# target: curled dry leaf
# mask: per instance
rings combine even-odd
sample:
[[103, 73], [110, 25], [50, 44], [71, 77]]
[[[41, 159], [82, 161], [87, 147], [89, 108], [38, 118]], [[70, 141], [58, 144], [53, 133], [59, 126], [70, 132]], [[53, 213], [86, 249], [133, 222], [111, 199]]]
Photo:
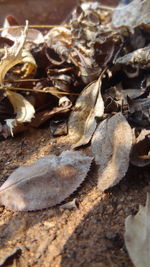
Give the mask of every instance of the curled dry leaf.
[[85, 178], [90, 167], [92, 161], [92, 157], [86, 156], [78, 152], [66, 151], [61, 153], [58, 157], [54, 155], [49, 155], [39, 159], [34, 163], [28, 166], [24, 166], [20, 167], [11, 174], [6, 182], [1, 186], [0, 191], [0, 203], [10, 210], [23, 211], [33, 210], [37, 210], [53, 206], [60, 203], [69, 196], [78, 188]]
[[71, 30], [66, 28], [66, 27], [61, 26], [59, 27], [55, 27], [51, 30], [48, 33], [44, 38], [46, 43], [48, 47], [52, 48], [59, 56], [63, 58], [65, 57], [65, 59], [68, 58], [68, 54], [70, 46], [71, 46], [72, 40], [71, 34]]
[[36, 63], [33, 57], [29, 51], [24, 48], [24, 47], [26, 40], [28, 27], [28, 23], [22, 33], [22, 34], [19, 38], [15, 39], [14, 45], [8, 48], [6, 48], [5, 53], [0, 62], [0, 82], [2, 85], [5, 76], [8, 71], [13, 67], [18, 64], [28, 63], [30, 69], [32, 70], [36, 68]]
[[6, 93], [8, 98], [14, 109], [14, 113], [16, 113], [17, 114], [15, 119], [8, 119], [7, 118], [6, 123], [10, 130], [12, 137], [13, 135], [13, 128], [18, 124], [26, 122], [30, 122], [31, 120], [34, 116], [35, 110], [32, 104], [27, 100], [20, 94], [13, 92], [9, 90], [7, 90]]
[[150, 265], [150, 195], [148, 192], [147, 197], [146, 206], [140, 206], [138, 213], [134, 216], [131, 215], [126, 218], [125, 223], [125, 242], [127, 250], [131, 259], [133, 263], [136, 267], [149, 267]]
[[97, 124], [95, 118], [96, 117], [100, 117], [103, 115], [104, 109], [104, 105], [100, 90], [101, 90], [101, 75], [100, 77], [97, 81], [92, 83], [85, 88], [82, 92], [78, 98], [76, 102], [75, 107], [70, 116], [69, 121], [68, 128], [69, 126], [69, 134], [70, 138], [74, 141], [73, 147], [76, 148], [80, 146], [88, 144], [96, 128]]
[[132, 131], [130, 126], [126, 120], [122, 113], [118, 113], [109, 119], [107, 119], [100, 123], [92, 139], [92, 149], [94, 157], [96, 162], [99, 166], [98, 173], [98, 188], [103, 191], [117, 184], [123, 178], [126, 173], [128, 169], [129, 163], [129, 156], [132, 145]]
[[135, 144], [133, 146], [130, 156], [130, 162], [134, 165], [139, 167], [143, 167], [149, 165], [150, 163], [150, 130], [143, 129], [137, 138]]

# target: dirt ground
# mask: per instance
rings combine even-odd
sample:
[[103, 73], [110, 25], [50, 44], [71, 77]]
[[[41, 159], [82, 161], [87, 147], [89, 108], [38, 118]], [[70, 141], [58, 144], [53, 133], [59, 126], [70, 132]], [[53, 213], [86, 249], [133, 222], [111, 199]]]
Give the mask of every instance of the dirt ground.
[[[97, 174], [96, 167], [93, 166], [86, 180], [82, 185], [66, 202], [76, 198], [78, 203], [78, 208], [73, 210], [61, 209], [60, 206], [40, 211], [32, 212], [16, 212], [8, 211], [1, 206], [0, 211], [0, 266], [17, 266], [21, 267], [26, 266], [74, 267], [78, 266], [87, 267], [128, 267], [132, 266], [126, 251], [123, 238], [124, 232], [124, 221], [127, 216], [136, 212], [139, 204], [145, 204], [146, 193], [149, 189], [149, 167], [141, 169], [130, 167], [127, 175], [119, 185], [105, 193], [99, 192], [96, 186], [97, 180]], [[69, 139], [67, 142], [67, 137], [62, 137], [55, 139], [50, 136], [49, 128], [43, 129], [31, 130], [8, 140], [1, 141], [0, 162], [0, 180], [1, 184], [16, 167], [23, 164], [28, 164], [40, 157], [52, 153], [58, 154], [62, 151], [70, 148]], [[8, 256], [8, 261], [4, 261]]]
[[[63, 209], [59, 206], [40, 211], [32, 212], [17, 212], [7, 211], [4, 207], [0, 207], [0, 266], [27, 267], [25, 266], [60, 267], [128, 267], [133, 266], [128, 256], [123, 239], [124, 233], [124, 222], [126, 217], [137, 212], [139, 203], [145, 205], [146, 196], [146, 192], [150, 191], [149, 178], [149, 167], [141, 168], [130, 166], [129, 170], [126, 176], [119, 185], [105, 193], [100, 193], [96, 186], [97, 182], [97, 173], [96, 166], [92, 166], [87, 178], [80, 188], [68, 199], [64, 202], [70, 201], [76, 198], [78, 203], [78, 208], [71, 210]], [[41, 129], [31, 129], [15, 137], [0, 141], [0, 184], [3, 183], [14, 169], [21, 165], [29, 164], [42, 156], [52, 153], [59, 154], [63, 151], [70, 148], [70, 143], [67, 136], [56, 138], [52, 138], [48, 126]], [[1, 6], [5, 1], [0, 1]]]

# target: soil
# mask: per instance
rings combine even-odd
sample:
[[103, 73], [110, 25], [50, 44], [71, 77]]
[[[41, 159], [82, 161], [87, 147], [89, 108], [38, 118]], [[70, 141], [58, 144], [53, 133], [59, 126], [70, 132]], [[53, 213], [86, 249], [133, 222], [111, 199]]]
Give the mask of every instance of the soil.
[[[124, 224], [126, 216], [137, 213], [139, 203], [145, 205], [146, 193], [150, 189], [149, 182], [149, 167], [141, 168], [130, 166], [126, 177], [116, 186], [105, 193], [100, 192], [97, 188], [97, 167], [93, 165], [85, 181], [79, 189], [70, 197], [65, 202], [65, 203], [76, 198], [78, 203], [77, 208], [72, 210], [62, 209], [60, 204], [56, 207], [39, 211], [27, 212], [14, 212], [6, 210], [4, 207], [0, 207], [0, 266], [11, 266], [22, 267], [26, 266], [59, 267], [128, 267], [133, 266], [127, 253], [124, 242], [124, 233], [125, 229]], [[0, 184], [3, 183], [14, 169], [21, 165], [29, 164], [42, 156], [52, 153], [57, 155], [70, 148], [70, 143], [67, 136], [57, 138], [53, 138], [50, 134], [49, 127], [38, 129], [31, 129], [19, 135], [0, 142]]]
[[[105, 193], [101, 193], [97, 188], [97, 173], [96, 166], [92, 166], [87, 178], [80, 188], [69, 198], [65, 202], [71, 201], [76, 198], [79, 206], [74, 210], [62, 209], [60, 204], [56, 207], [40, 211], [30, 212], [15, 212], [9, 211], [2, 207], [0, 209], [0, 264], [4, 263], [6, 258], [12, 255], [6, 262], [8, 264], [0, 266], [31, 266], [74, 267], [78, 266], [101, 267], [128, 267], [133, 266], [129, 259], [124, 242], [124, 221], [127, 216], [136, 212], [139, 204], [145, 204], [146, 193], [149, 189], [149, 167], [145, 168], [139, 168], [130, 166], [128, 173], [119, 185]], [[60, 154], [60, 152], [70, 148], [70, 143], [67, 136], [56, 138], [51, 138], [49, 128], [44, 129], [33, 129], [23, 133], [20, 135], [1, 142], [0, 161], [0, 180], [1, 184], [5, 181], [11, 172], [20, 165], [29, 164], [42, 156], [52, 153]]]

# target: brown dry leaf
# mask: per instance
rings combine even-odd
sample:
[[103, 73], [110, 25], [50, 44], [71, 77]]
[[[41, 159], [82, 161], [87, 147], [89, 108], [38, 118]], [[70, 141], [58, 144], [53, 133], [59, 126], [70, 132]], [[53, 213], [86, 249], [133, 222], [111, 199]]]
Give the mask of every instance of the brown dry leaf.
[[92, 150], [95, 157], [95, 162], [99, 165], [98, 176], [98, 188], [103, 191], [117, 184], [123, 178], [126, 173], [128, 169], [129, 163], [129, 156], [132, 144], [132, 131], [130, 126], [121, 112], [108, 119], [104, 120], [98, 127], [92, 139]]
[[93, 158], [82, 154], [78, 152], [68, 151], [63, 151], [59, 156], [51, 155], [46, 156], [38, 160], [34, 163], [28, 166], [24, 166], [20, 167], [11, 174], [6, 182], [1, 186], [0, 191], [0, 204], [6, 206], [7, 209], [19, 211], [37, 210], [45, 208], [54, 206], [60, 203], [65, 199], [71, 195], [80, 185], [86, 177], [87, 173], [89, 169]]
[[18, 64], [28, 63], [29, 67], [29, 68], [31, 71], [36, 68], [36, 63], [33, 57], [30, 52], [26, 49], [24, 47], [26, 40], [28, 28], [28, 24], [26, 24], [26, 26], [22, 34], [19, 38], [15, 39], [14, 45], [9, 48], [7, 48], [5, 49], [5, 53], [0, 62], [0, 82], [2, 85], [5, 76], [8, 71], [13, 67]]
[[97, 81], [92, 83], [86, 87], [85, 88], [82, 92], [78, 98], [76, 102], [75, 107], [70, 116], [68, 125], [70, 138], [73, 140], [74, 144], [73, 143], [73, 148], [76, 148], [80, 146], [88, 144], [96, 128], [97, 124], [95, 118], [96, 117], [100, 117], [103, 115], [104, 109], [104, 105], [100, 90], [101, 90], [101, 75]]
[[69, 112], [72, 106], [72, 102], [66, 97], [61, 97], [59, 100], [59, 106], [57, 107], [55, 107], [51, 110], [47, 110], [36, 112], [35, 116], [32, 121], [30, 125], [32, 126], [30, 127], [34, 127], [36, 128], [43, 124], [44, 122], [58, 114], [66, 113]]
[[139, 167], [143, 167], [149, 165], [150, 163], [150, 130], [143, 129], [137, 138], [135, 144], [133, 146], [130, 156], [130, 162], [134, 165]]
[[6, 119], [6, 123], [9, 128], [12, 135], [13, 137], [13, 128], [18, 124], [26, 122], [30, 122], [31, 120], [34, 116], [35, 110], [32, 104], [27, 100], [22, 95], [15, 92], [13, 92], [9, 90], [7, 90], [6, 93], [9, 100], [13, 107], [14, 111], [15, 114], [16, 112], [16, 118], [14, 119]]
[[147, 197], [146, 206], [140, 206], [139, 209], [138, 213], [134, 216], [131, 215], [126, 218], [125, 223], [125, 242], [127, 250], [131, 259], [133, 263], [136, 267], [149, 267], [150, 265], [150, 195], [148, 192]]

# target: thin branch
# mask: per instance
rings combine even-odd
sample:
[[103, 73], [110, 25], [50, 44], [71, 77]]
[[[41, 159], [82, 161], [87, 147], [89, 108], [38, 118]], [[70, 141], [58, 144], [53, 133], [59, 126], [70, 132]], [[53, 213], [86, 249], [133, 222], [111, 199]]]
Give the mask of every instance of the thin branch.
[[9, 88], [3, 87], [1, 85], [0, 90], [4, 89], [2, 90], [6, 89], [11, 90], [22, 91], [33, 92], [31, 93], [35, 92], [42, 93], [55, 94], [53, 93], [60, 95], [58, 94], [63, 95], [74, 95], [78, 96], [80, 94], [76, 93], [63, 92], [59, 92], [57, 88], [53, 87], [48, 87], [42, 90], [38, 89], [21, 88], [11, 87]]
[[[72, 26], [68, 25], [29, 25], [28, 28], [37, 28], [50, 29], [56, 27], [62, 27], [69, 28]], [[25, 25], [17, 25], [19, 26], [14, 26], [4, 27], [0, 28], [0, 32], [1, 31], [9, 29], [20, 29], [21, 27], [21, 29], [25, 27]]]

